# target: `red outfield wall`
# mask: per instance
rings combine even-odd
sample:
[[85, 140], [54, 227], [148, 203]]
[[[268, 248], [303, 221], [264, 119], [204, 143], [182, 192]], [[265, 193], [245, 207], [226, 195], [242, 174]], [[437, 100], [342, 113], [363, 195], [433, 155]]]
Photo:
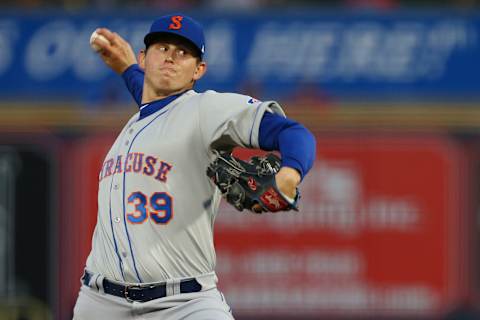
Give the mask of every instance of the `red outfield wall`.
[[[300, 211], [257, 216], [245, 214], [223, 204], [215, 228], [215, 240], [217, 249], [219, 285], [233, 308], [236, 316], [249, 315], [287, 316], [292, 315], [316, 316], [321, 315], [435, 315], [446, 312], [464, 298], [467, 290], [468, 275], [462, 275], [468, 257], [464, 243], [468, 237], [467, 226], [468, 207], [466, 159], [460, 147], [447, 138], [416, 136], [406, 138], [351, 135], [326, 135], [317, 137], [318, 157], [314, 167], [301, 186], [302, 197]], [[73, 170], [81, 173], [75, 181], [64, 181], [67, 205], [80, 209], [61, 219], [62, 231], [61, 237], [70, 249], [61, 248], [60, 259], [69, 262], [59, 275], [62, 314], [69, 312], [62, 305], [71, 306], [76, 297], [83, 263], [90, 249], [90, 240], [96, 218], [97, 176], [104, 156], [113, 137], [90, 137], [72, 147], [64, 156]], [[239, 150], [238, 155], [249, 156], [251, 151]], [[72, 241], [76, 241], [75, 252], [71, 252]]]

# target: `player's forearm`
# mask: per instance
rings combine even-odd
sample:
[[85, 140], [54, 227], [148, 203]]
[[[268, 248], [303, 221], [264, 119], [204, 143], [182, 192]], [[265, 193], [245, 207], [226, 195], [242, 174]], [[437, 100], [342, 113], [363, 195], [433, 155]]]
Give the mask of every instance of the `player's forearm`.
[[122, 78], [123, 78], [128, 90], [131, 94], [138, 106], [142, 105], [141, 104], [143, 91], [144, 77], [144, 70], [140, 68], [138, 64], [131, 64], [122, 74]]
[[282, 156], [282, 167], [288, 167], [296, 169], [299, 173], [302, 180], [309, 171], [313, 165], [316, 154], [316, 142], [314, 137], [305, 127], [298, 125], [284, 130], [279, 134], [278, 139], [279, 150]]
[[260, 125], [259, 139], [260, 147], [265, 150], [279, 150], [282, 156], [282, 167], [288, 167], [297, 170], [302, 180], [311, 168], [316, 154], [316, 142], [314, 137], [309, 130], [300, 124], [290, 119], [287, 119], [277, 115], [266, 113], [265, 114]]

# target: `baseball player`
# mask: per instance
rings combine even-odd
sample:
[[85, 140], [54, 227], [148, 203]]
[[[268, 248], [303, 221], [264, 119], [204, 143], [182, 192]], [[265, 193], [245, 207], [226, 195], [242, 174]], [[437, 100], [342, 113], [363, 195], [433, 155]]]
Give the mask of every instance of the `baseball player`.
[[[315, 152], [315, 141], [312, 134], [301, 125], [287, 118], [278, 103], [271, 101], [262, 102], [245, 95], [208, 91], [200, 93], [193, 90], [194, 85], [206, 72], [207, 66], [204, 60], [205, 44], [202, 25], [186, 15], [168, 15], [155, 20], [144, 39], [145, 49], [140, 52], [137, 60], [129, 44], [117, 34], [105, 29], [99, 29], [98, 33], [107, 38], [109, 42], [96, 42], [101, 48], [100, 55], [104, 62], [125, 79], [128, 88], [140, 106], [140, 111], [131, 117], [111, 147], [99, 172], [98, 219], [78, 298], [74, 310], [74, 319], [188, 319], [233, 319], [231, 310], [216, 285], [213, 227], [221, 196], [219, 191], [206, 175], [206, 169], [215, 157], [215, 150], [230, 150], [237, 146], [279, 151], [282, 157], [280, 170], [275, 174], [275, 181], [282, 195], [291, 201], [295, 196], [297, 186], [313, 164]], [[251, 209], [260, 212], [259, 206]]]

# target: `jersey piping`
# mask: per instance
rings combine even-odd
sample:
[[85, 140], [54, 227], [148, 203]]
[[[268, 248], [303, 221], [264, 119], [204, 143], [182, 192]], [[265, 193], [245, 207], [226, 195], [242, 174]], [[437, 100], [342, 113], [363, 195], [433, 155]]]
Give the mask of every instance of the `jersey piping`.
[[[138, 271], [136, 264], [135, 257], [132, 246], [127, 226], [126, 219], [125, 193], [126, 176], [126, 172], [124, 170], [123, 175], [123, 210], [123, 217], [125, 230], [127, 237], [130, 251], [134, 268], [137, 277], [139, 281], [139, 282], [143, 282]], [[126, 158], [127, 157], [134, 143], [134, 142], [140, 133], [147, 127], [157, 119], [168, 111], [168, 109], [163, 111], [163, 112], [159, 114], [141, 129], [137, 133], [132, 140], [126, 154]]]

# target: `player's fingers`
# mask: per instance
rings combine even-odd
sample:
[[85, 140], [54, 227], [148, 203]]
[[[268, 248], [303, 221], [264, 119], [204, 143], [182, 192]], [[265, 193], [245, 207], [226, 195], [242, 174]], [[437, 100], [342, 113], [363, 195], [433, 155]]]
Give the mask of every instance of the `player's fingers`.
[[93, 44], [94, 42], [100, 49], [99, 51], [103, 53], [103, 52], [107, 51], [111, 51], [111, 45], [108, 43], [97, 38], [93, 40]]
[[118, 33], [114, 32], [115, 40], [116, 41], [121, 44], [124, 45], [129, 45], [127, 41], [121, 36]]
[[128, 42], [121, 36], [118, 33], [114, 32], [113, 33], [113, 40], [111, 40], [112, 43], [117, 46], [122, 47], [126, 47], [130, 46]]
[[115, 33], [106, 28], [99, 28], [95, 31], [97, 31], [97, 33], [103, 36], [112, 44], [113, 44], [118, 41], [118, 34]]
[[101, 55], [103, 60], [108, 64], [112, 63], [110, 62], [111, 58], [111, 52], [102, 49], [102, 50], [99, 51], [100, 55]]

